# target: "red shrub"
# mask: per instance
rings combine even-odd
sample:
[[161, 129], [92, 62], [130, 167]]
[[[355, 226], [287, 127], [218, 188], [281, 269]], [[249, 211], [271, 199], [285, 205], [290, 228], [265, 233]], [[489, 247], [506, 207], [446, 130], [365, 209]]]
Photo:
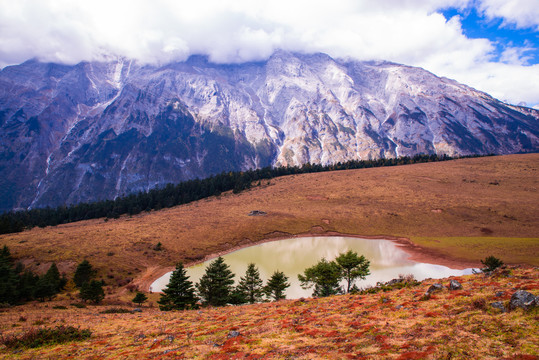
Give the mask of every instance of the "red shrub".
[[399, 360], [409, 360], [426, 359], [428, 355], [428, 352], [411, 351], [409, 352], [403, 353], [396, 359]]

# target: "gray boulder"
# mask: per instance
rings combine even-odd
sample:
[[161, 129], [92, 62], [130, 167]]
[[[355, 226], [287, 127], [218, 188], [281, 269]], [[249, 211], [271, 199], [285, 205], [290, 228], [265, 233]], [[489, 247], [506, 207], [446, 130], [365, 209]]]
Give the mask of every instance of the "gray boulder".
[[528, 292], [524, 290], [517, 290], [512, 296], [509, 305], [510, 309], [514, 309], [518, 307], [522, 308], [526, 310], [530, 309], [536, 306], [539, 306], [539, 298]]
[[430, 296], [433, 293], [439, 291], [441, 291], [443, 288], [442, 284], [437, 283], [432, 285], [427, 289], [427, 290], [425, 294], [426, 296]]
[[496, 302], [491, 303], [491, 307], [501, 310], [502, 312], [506, 312], [506, 309], [503, 303], [504, 302], [498, 301]]
[[462, 289], [462, 286], [458, 281], [454, 280], [450, 280], [449, 289], [450, 290], [458, 290]]

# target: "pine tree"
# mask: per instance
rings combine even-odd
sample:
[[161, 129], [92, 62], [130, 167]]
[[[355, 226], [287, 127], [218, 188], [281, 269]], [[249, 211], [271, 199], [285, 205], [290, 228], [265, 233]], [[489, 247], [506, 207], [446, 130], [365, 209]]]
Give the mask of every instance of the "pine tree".
[[370, 261], [366, 259], [363, 255], [359, 256], [356, 252], [349, 250], [348, 252], [339, 254], [339, 256], [335, 260], [337, 264], [341, 267], [342, 271], [343, 278], [347, 281], [347, 288], [346, 292], [349, 293], [351, 290], [352, 285], [355, 279], [365, 279], [370, 273], [369, 269]]
[[201, 297], [206, 305], [217, 306], [221, 306], [226, 305], [229, 301], [229, 297], [233, 289], [234, 280], [234, 275], [230, 270], [228, 265], [224, 263], [224, 259], [221, 256], [207, 266], [205, 274], [204, 274], [196, 286]]
[[188, 309], [196, 307], [197, 298], [194, 293], [193, 283], [189, 279], [184, 268], [183, 263], [179, 262], [176, 266], [176, 268], [171, 275], [170, 280], [166, 288], [164, 289], [160, 299], [158, 302], [161, 311]]
[[228, 304], [229, 303], [235, 305], [240, 305], [248, 303], [248, 298], [246, 294], [237, 286], [235, 287], [234, 287], [229, 296]]
[[37, 275], [30, 271], [24, 271], [19, 277], [19, 282], [18, 287], [20, 300], [25, 301], [33, 300], [39, 278]]
[[291, 285], [287, 282], [288, 278], [284, 273], [279, 271], [275, 271], [270, 278], [264, 288], [265, 293], [268, 298], [273, 298], [273, 300], [277, 301], [281, 299], [285, 299], [286, 297], [284, 291]]
[[57, 293], [55, 289], [55, 283], [48, 278], [44, 275], [45, 276], [40, 277], [37, 282], [34, 289], [34, 297], [44, 302], [47, 297], [50, 301], [53, 296]]
[[248, 302], [252, 304], [261, 301], [263, 296], [263, 282], [260, 276], [259, 271], [256, 267], [254, 263], [250, 263], [246, 271], [245, 277], [241, 278], [237, 288], [240, 292], [244, 294]]
[[11, 256], [10, 252], [7, 246], [4, 246], [0, 254], [0, 303], [5, 303], [14, 304], [19, 301], [19, 278], [18, 274], [13, 266], [13, 260]]
[[96, 271], [88, 261], [89, 260], [84, 260], [78, 265], [73, 278], [75, 285], [80, 288], [86, 283], [93, 279], [96, 274]]
[[58, 269], [55, 263], [53, 262], [50, 267], [46, 274], [44, 276], [53, 286], [53, 287], [55, 294], [60, 292], [65, 286], [67, 281], [64, 277], [60, 277], [60, 274]]
[[80, 290], [80, 296], [84, 301], [88, 300], [92, 301], [97, 304], [103, 300], [105, 296], [103, 288], [103, 282], [95, 280], [93, 280], [84, 283]]
[[141, 292], [137, 292], [135, 296], [132, 300], [132, 302], [133, 302], [139, 305], [139, 306], [147, 300], [148, 298], [145, 294]]

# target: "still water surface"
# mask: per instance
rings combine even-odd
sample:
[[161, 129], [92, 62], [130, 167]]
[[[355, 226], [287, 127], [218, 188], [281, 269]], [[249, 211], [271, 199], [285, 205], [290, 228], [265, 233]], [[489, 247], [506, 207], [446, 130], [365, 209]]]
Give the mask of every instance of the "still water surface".
[[[291, 285], [287, 290], [286, 294], [289, 299], [312, 296], [312, 289], [305, 290], [301, 287], [296, 275], [303, 273], [305, 269], [316, 264], [321, 259], [334, 260], [340, 253], [351, 250], [365, 256], [370, 262], [370, 275], [364, 280], [356, 281], [357, 287], [362, 288], [373, 285], [380, 281], [388, 281], [395, 278], [400, 274], [413, 274], [418, 281], [427, 278], [440, 278], [468, 274], [472, 274], [472, 269], [458, 270], [439, 265], [420, 263], [408, 260], [409, 255], [393, 242], [388, 240], [378, 240], [343, 237], [301, 237], [269, 242], [241, 249], [222, 256], [235, 276], [236, 283], [244, 276], [247, 266], [251, 262], [255, 263], [264, 282], [277, 270], [282, 271], [288, 276]], [[205, 272], [205, 268], [213, 260], [209, 260], [203, 263], [186, 269], [192, 283], [197, 283]], [[162, 290], [168, 284], [171, 271], [154, 282], [151, 287], [152, 291], [157, 292]]]

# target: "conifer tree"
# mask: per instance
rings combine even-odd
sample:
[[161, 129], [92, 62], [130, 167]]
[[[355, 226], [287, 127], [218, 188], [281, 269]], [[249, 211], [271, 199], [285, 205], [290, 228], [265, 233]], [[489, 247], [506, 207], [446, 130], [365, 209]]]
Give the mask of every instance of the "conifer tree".
[[83, 260], [77, 267], [77, 268], [74, 275], [73, 280], [76, 286], [80, 288], [84, 285], [84, 283], [90, 282], [91, 278], [92, 280], [96, 274], [96, 271], [88, 261], [89, 260]]
[[44, 276], [47, 280], [49, 282], [53, 285], [53, 290], [54, 288], [55, 293], [59, 293], [65, 286], [67, 282], [67, 280], [63, 277], [61, 277], [58, 269], [55, 263], [53, 262], [50, 267], [46, 274]]
[[103, 288], [103, 282], [95, 280], [93, 280], [84, 283], [80, 290], [80, 296], [84, 301], [88, 300], [92, 301], [97, 304], [103, 300], [105, 296]]
[[222, 257], [219, 257], [207, 266], [206, 271], [196, 286], [200, 296], [206, 305], [217, 306], [221, 306], [226, 305], [229, 301], [229, 297], [233, 289], [234, 280], [234, 275], [229, 268]]
[[245, 277], [241, 278], [237, 288], [242, 293], [243, 293], [249, 303], [253, 304], [253, 303], [261, 301], [263, 296], [263, 282], [260, 276], [259, 271], [256, 267], [254, 263], [250, 263], [246, 271]]
[[37, 285], [39, 278], [37, 275], [30, 271], [26, 270], [19, 277], [18, 291], [19, 291], [18, 295], [21, 301], [28, 301], [34, 298]]
[[189, 279], [184, 268], [183, 263], [179, 262], [176, 266], [176, 268], [171, 275], [170, 280], [166, 288], [164, 289], [160, 299], [158, 302], [161, 311], [188, 309], [196, 307], [197, 298], [194, 293], [193, 283]]
[[45, 301], [47, 297], [50, 301], [53, 296], [57, 293], [55, 289], [55, 284], [48, 278], [44, 275], [45, 276], [40, 277], [37, 282], [34, 289], [34, 296], [41, 301]]
[[141, 292], [137, 292], [135, 296], [132, 300], [132, 302], [133, 302], [139, 305], [139, 306], [147, 300], [148, 298], [145, 294]]
[[264, 288], [264, 293], [265, 291], [267, 297], [272, 299], [276, 301], [287, 298], [284, 292], [290, 285], [288, 282], [288, 277], [284, 273], [279, 271], [275, 271], [270, 278]]
[[11, 256], [10, 252], [7, 246], [4, 246], [0, 254], [0, 303], [5, 303], [14, 304], [19, 301], [19, 277], [13, 266], [13, 260]]

